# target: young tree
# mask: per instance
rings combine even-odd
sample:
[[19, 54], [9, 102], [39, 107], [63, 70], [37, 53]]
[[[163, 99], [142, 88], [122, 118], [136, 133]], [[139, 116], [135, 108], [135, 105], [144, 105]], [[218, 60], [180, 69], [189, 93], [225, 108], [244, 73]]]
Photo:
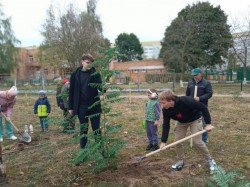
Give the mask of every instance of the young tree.
[[89, 0], [87, 3], [87, 11], [78, 13], [77, 9], [71, 3], [66, 13], [57, 19], [52, 5], [48, 11], [48, 17], [45, 22], [43, 26], [44, 31], [41, 33], [44, 37], [44, 42], [41, 48], [41, 60], [44, 62], [50, 62], [51, 64], [55, 64], [59, 67], [64, 68], [62, 67], [74, 68], [78, 65], [80, 57], [84, 53], [90, 53], [94, 55], [92, 56], [98, 57], [99, 53], [98, 46], [109, 48], [109, 42], [103, 36], [102, 24], [99, 18], [96, 14], [96, 0]]
[[[85, 148], [78, 151], [77, 155], [72, 161], [76, 164], [80, 162], [91, 162], [93, 171], [98, 172], [102, 171], [106, 168], [109, 168], [113, 170], [117, 169], [117, 165], [118, 161], [117, 154], [122, 148], [126, 142], [120, 137], [119, 133], [122, 125], [116, 121], [122, 114], [119, 112], [113, 110], [113, 104], [124, 99], [120, 97], [120, 93], [121, 87], [113, 85], [108, 87], [108, 93], [107, 90], [107, 83], [109, 83], [109, 78], [113, 76], [115, 71], [107, 69], [109, 63], [112, 58], [116, 57], [115, 48], [111, 48], [113, 49], [106, 50], [92, 65], [100, 67], [98, 68], [102, 78], [102, 82], [98, 84], [96, 83], [90, 83], [90, 87], [101, 87], [103, 88], [101, 92], [99, 92], [99, 96], [102, 96], [100, 100], [93, 104], [90, 108], [91, 108], [101, 103], [102, 108], [101, 119], [101, 128], [95, 131], [102, 131], [102, 136], [99, 135], [100, 133], [91, 132], [86, 135], [88, 138], [88, 142]], [[98, 114], [94, 114], [87, 117], [93, 117]], [[75, 138], [79, 138], [78, 136]], [[91, 75], [94, 76], [94, 74]]]
[[127, 33], [123, 33], [119, 35], [118, 36], [115, 41], [115, 44], [117, 53], [122, 54], [118, 56], [118, 60], [119, 62], [123, 62], [135, 60], [142, 60], [143, 49], [136, 35], [132, 33], [128, 34]]
[[182, 73], [188, 69], [191, 69], [195, 67], [201, 67], [212, 66], [216, 64], [220, 64], [224, 63], [221, 57], [226, 57], [228, 49], [232, 46], [232, 37], [230, 33], [230, 28], [227, 22], [227, 17], [224, 12], [220, 8], [220, 6], [214, 7], [208, 2], [198, 2], [197, 4], [189, 5], [179, 12], [177, 18], [173, 20], [170, 26], [166, 28], [166, 29], [162, 43], [162, 47], [160, 55], [164, 59], [164, 64], [175, 70]]
[[6, 18], [5, 14], [3, 13], [1, 9], [2, 5], [0, 3], [0, 73], [10, 73], [15, 68], [17, 64], [18, 54], [18, 48], [15, 47], [15, 44], [19, 44], [21, 42], [14, 36], [14, 32], [12, 31], [11, 24], [11, 20], [10, 18]]

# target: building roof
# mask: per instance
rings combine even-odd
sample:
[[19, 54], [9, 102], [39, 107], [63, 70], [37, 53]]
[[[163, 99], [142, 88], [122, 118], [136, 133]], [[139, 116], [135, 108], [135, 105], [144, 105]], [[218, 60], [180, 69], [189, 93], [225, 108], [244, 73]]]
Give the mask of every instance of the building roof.
[[160, 69], [164, 69], [164, 66], [162, 65], [158, 66], [132, 66], [127, 69], [130, 70], [153, 70]]
[[161, 46], [161, 45], [160, 41], [144, 41], [140, 43], [142, 44], [140, 45], [144, 46], [148, 46], [157, 45]]

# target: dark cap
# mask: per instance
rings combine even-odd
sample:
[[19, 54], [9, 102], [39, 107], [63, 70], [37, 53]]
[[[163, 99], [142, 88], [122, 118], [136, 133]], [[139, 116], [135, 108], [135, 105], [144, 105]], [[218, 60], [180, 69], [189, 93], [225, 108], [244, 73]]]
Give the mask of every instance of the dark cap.
[[200, 73], [202, 73], [202, 69], [198, 68], [196, 68], [192, 70], [191, 74], [192, 76], [196, 75]]
[[83, 54], [81, 58], [81, 60], [89, 59], [91, 62], [94, 62], [94, 59], [92, 55], [88, 54]]

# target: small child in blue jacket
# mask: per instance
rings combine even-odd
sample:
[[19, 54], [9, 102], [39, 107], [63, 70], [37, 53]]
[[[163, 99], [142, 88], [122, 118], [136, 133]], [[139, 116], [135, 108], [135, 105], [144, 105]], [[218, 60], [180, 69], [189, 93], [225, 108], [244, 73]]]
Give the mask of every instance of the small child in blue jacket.
[[44, 132], [44, 131], [48, 131], [48, 120], [47, 118], [51, 111], [51, 106], [44, 90], [41, 90], [39, 93], [39, 97], [36, 101], [34, 107], [34, 114], [37, 114], [40, 120], [41, 131]]

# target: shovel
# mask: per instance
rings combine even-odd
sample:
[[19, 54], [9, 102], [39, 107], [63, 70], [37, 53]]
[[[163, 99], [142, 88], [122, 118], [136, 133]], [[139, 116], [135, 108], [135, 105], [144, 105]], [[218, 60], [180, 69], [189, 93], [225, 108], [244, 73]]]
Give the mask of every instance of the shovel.
[[[174, 146], [187, 140], [194, 137], [199, 135], [207, 131], [205, 129], [203, 130], [191, 135], [177, 141], [165, 146], [161, 149], [159, 149], [150, 153], [146, 154], [147, 155], [135, 157], [136, 160], [139, 161], [140, 161], [154, 154], [166, 149]], [[212, 125], [211, 129], [215, 128]]]
[[[10, 121], [9, 122], [15, 129], [22, 138], [21, 140], [27, 143], [30, 143], [31, 142], [31, 138], [29, 134], [28, 133], [24, 131], [25, 132], [20, 132], [18, 128]], [[3, 112], [1, 112], [1, 115], [6, 119], [7, 118]]]
[[0, 142], [0, 177], [4, 178], [6, 175], [6, 167], [3, 163], [2, 156], [2, 142]]

